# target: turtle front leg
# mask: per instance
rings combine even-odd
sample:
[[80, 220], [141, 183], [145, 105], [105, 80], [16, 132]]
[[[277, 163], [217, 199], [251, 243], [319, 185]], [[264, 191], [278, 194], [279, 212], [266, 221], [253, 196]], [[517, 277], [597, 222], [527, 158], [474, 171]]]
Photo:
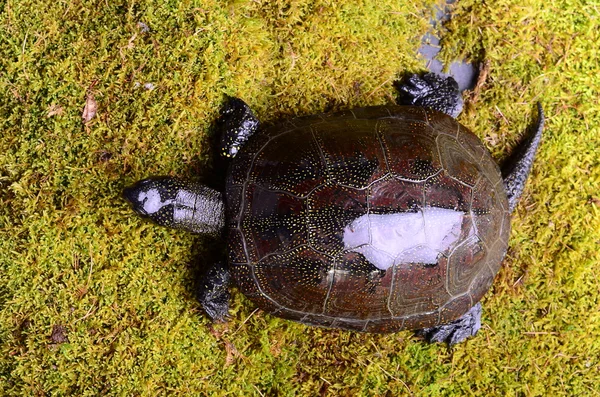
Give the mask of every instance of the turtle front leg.
[[431, 343], [440, 342], [444, 342], [451, 346], [457, 343], [459, 343], [476, 334], [481, 327], [481, 312], [482, 310], [481, 303], [477, 303], [466, 313], [458, 319], [450, 323], [417, 331], [418, 335], [424, 336], [427, 341]]
[[250, 108], [245, 102], [238, 98], [228, 97], [227, 101], [222, 110], [220, 122], [223, 131], [221, 138], [221, 151], [222, 155], [229, 158], [233, 158], [250, 137], [258, 130], [260, 124]]
[[409, 77], [406, 83], [398, 85], [399, 94], [398, 103], [404, 105], [414, 105], [429, 108], [440, 111], [455, 118], [461, 113], [463, 106], [463, 99], [457, 83], [452, 77], [446, 77], [432, 73], [428, 73], [421, 76], [416, 74]]
[[229, 270], [223, 263], [217, 262], [209, 269], [199, 283], [198, 292], [198, 299], [208, 316], [214, 321], [225, 321], [228, 315], [230, 294], [229, 290], [230, 278]]

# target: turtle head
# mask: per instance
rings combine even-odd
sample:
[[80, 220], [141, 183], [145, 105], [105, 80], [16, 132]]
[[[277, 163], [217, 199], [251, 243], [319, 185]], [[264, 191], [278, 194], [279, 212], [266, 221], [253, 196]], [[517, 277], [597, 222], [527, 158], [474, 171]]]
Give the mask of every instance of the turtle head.
[[131, 205], [134, 211], [143, 217], [148, 218], [160, 225], [167, 226], [173, 226], [173, 217], [177, 194], [181, 187], [177, 180], [169, 177], [152, 177], [137, 182], [133, 185], [128, 187], [123, 190], [123, 196]]
[[131, 186], [124, 189], [123, 194], [124, 198], [130, 202], [135, 212], [143, 217], [148, 218], [157, 224], [180, 229], [195, 233], [203, 233], [218, 236], [224, 228], [224, 207], [223, 198], [221, 193], [198, 183], [170, 177], [152, 177], [140, 181]]

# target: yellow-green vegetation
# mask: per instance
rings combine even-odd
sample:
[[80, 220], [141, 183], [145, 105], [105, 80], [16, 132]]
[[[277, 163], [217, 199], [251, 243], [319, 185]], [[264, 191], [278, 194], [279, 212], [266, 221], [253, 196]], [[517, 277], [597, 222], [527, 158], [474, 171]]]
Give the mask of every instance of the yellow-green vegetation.
[[[212, 166], [211, 127], [226, 94], [242, 97], [266, 123], [290, 116], [394, 101], [393, 81], [400, 73], [424, 70], [416, 51], [431, 9], [427, 1], [256, 1], [171, 0], [88, 1], [0, 0], [0, 395], [231, 395], [500, 396], [600, 395], [600, 128], [599, 4], [584, 0], [502, 0], [491, 2], [459, 0], [452, 19], [442, 31], [445, 61], [464, 57], [489, 65], [488, 73], [459, 119], [482, 138], [499, 160], [513, 149], [535, 113], [535, 101], [541, 101], [547, 114], [547, 129], [531, 179], [514, 217], [509, 253], [490, 293], [484, 299], [483, 327], [477, 336], [453, 348], [425, 344], [408, 331], [390, 335], [372, 335], [313, 328], [264, 315], [234, 289], [230, 323], [211, 325], [194, 298], [195, 270], [205, 265], [207, 240], [150, 224], [136, 217], [120, 197], [121, 188], [147, 175], [168, 174], [202, 177], [223, 172]], [[86, 99], [98, 112], [85, 125], [81, 119]]]

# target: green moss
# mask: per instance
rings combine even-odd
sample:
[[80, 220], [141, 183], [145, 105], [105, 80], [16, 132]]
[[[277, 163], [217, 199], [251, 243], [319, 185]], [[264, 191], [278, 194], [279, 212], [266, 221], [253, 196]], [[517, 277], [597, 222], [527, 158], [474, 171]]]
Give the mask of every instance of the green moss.
[[[493, 4], [460, 0], [451, 21], [443, 27], [444, 59], [466, 58], [490, 64], [489, 76], [460, 119], [484, 140], [499, 160], [511, 152], [531, 119], [537, 101], [541, 101], [548, 117], [544, 141], [529, 185], [514, 217], [510, 251], [491, 293], [485, 296], [484, 326], [478, 336], [452, 349], [424, 344], [407, 332], [390, 335], [367, 335], [311, 328], [265, 315], [238, 293], [234, 293], [230, 323], [210, 325], [194, 297], [195, 257], [206, 250], [207, 241], [151, 225], [135, 217], [119, 195], [124, 186], [149, 174], [209, 175], [212, 171], [211, 126], [226, 93], [246, 100], [266, 122], [320, 111], [392, 102], [394, 96], [393, 81], [400, 73], [424, 68], [415, 51], [427, 26], [427, 1], [291, 1], [75, 1], [65, 2], [0, 0], [0, 379], [0, 389], [7, 395], [418, 395], [592, 395], [600, 393], [600, 310], [599, 303], [600, 183], [600, 113], [599, 16], [598, 7], [584, 1], [502, 0]], [[84, 127], [81, 117], [87, 93], [93, 94], [98, 104], [98, 114]], [[66, 341], [52, 331], [65, 326]], [[146, 23], [151, 32], [143, 32], [138, 22]]]

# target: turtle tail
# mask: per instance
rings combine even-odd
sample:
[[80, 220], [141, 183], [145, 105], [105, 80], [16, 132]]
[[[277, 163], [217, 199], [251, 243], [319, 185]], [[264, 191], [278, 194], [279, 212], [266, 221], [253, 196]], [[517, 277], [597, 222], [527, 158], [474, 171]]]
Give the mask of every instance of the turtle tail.
[[523, 144], [519, 148], [502, 166], [502, 175], [504, 180], [504, 184], [508, 199], [509, 210], [512, 213], [517, 205], [532, 167], [541, 138], [545, 119], [543, 110], [541, 105], [538, 101], [537, 105], [538, 115], [537, 123], [532, 126], [533, 131]]

